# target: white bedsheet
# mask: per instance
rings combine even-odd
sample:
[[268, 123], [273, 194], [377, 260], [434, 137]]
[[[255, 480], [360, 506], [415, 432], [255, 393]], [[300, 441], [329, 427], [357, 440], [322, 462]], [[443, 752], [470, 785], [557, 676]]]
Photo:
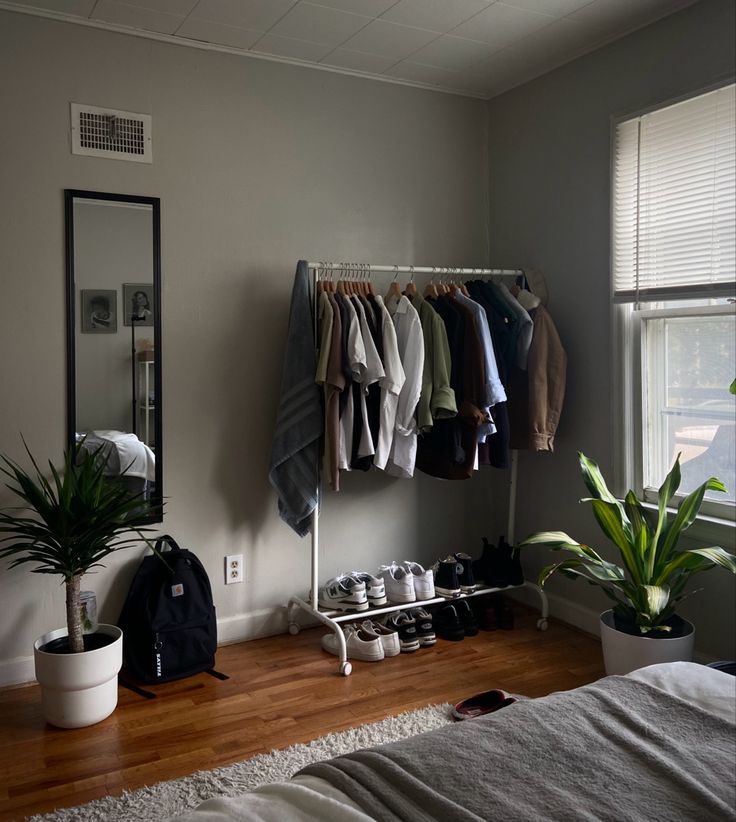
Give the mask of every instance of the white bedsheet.
[[[178, 822], [373, 822], [347, 796], [322, 779], [306, 775], [295, 777], [288, 782], [269, 784], [236, 798], [221, 798], [206, 800], [195, 810], [174, 818]], [[732, 722], [736, 721], [736, 677], [695, 663], [677, 662], [654, 665], [632, 672], [627, 676], [646, 683]]]

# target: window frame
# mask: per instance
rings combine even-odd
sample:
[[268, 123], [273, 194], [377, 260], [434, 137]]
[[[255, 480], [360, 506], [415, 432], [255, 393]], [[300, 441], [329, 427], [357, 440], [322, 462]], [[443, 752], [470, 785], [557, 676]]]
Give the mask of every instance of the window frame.
[[[724, 304], [694, 308], [652, 309], [615, 301], [613, 269], [616, 138], [618, 124], [725, 87], [736, 82], [736, 75], [728, 74], [713, 83], [637, 110], [614, 114], [610, 119], [609, 152], [609, 302], [611, 314], [612, 409], [613, 413], [611, 429], [613, 465], [613, 491], [621, 500], [631, 488], [647, 508], [657, 509], [655, 494], [643, 487], [645, 445], [643, 347], [642, 319], [651, 316], [674, 316], [673, 312], [689, 311], [691, 315], [736, 312], [736, 307], [731, 300]], [[736, 505], [705, 500], [696, 521], [688, 531], [691, 536], [713, 542], [732, 542], [736, 536]], [[678, 494], [674, 500], [678, 506], [684, 496]]]

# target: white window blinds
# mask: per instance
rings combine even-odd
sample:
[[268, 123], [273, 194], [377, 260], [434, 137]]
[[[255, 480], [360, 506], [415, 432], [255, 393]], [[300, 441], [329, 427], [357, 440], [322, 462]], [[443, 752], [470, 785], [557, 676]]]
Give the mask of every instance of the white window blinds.
[[613, 192], [613, 249], [612, 258], [615, 302], [634, 302], [683, 298], [731, 297], [736, 289], [736, 85], [731, 85], [618, 124], [615, 137]]

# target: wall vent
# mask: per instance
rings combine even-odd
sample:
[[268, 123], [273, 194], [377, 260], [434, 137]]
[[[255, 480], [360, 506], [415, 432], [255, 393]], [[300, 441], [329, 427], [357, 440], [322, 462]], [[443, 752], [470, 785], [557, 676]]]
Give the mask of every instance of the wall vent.
[[71, 119], [72, 153], [77, 155], [94, 156], [146, 163], [152, 163], [152, 142], [151, 135], [152, 119], [150, 115], [141, 114], [71, 103]]

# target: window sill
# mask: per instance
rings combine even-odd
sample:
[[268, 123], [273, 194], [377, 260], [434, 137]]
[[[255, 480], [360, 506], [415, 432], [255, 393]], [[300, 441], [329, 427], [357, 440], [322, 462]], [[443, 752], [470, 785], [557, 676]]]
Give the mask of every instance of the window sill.
[[[729, 520], [700, 514], [693, 524], [684, 532], [683, 537], [707, 543], [707, 547], [717, 545], [729, 551], [734, 551], [736, 539], [736, 522]], [[643, 507], [654, 512], [658, 512], [658, 506], [648, 502], [643, 502]], [[672, 508], [667, 508], [668, 514], [674, 515], [678, 509]]]

